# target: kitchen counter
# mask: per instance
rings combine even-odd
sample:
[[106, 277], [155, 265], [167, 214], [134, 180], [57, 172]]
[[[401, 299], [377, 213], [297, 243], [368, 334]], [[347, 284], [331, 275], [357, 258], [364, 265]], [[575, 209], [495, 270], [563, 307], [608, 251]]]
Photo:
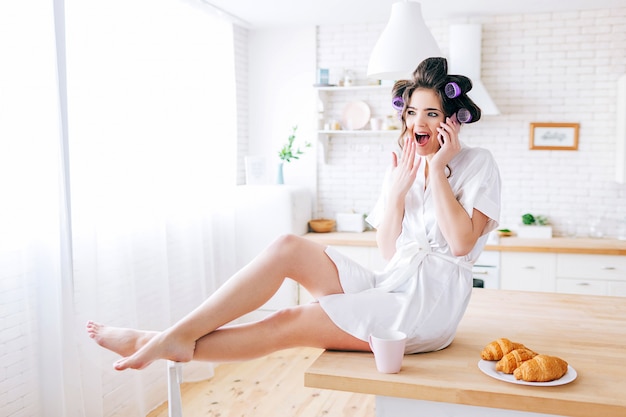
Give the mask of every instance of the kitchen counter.
[[626, 240], [595, 238], [570, 238], [556, 237], [548, 239], [529, 239], [513, 237], [502, 237], [497, 244], [488, 245], [484, 250], [489, 250], [519, 252], [542, 252], [559, 253], [582, 254], [621, 255], [626, 255]]
[[[457, 336], [450, 346], [442, 351], [405, 356], [401, 372], [397, 374], [380, 374], [376, 370], [372, 353], [324, 351], [305, 374], [305, 386], [371, 394], [377, 395], [377, 416], [401, 417], [418, 415], [457, 416], [520, 416], [518, 412], [504, 411], [509, 410], [575, 417], [626, 417], [626, 349], [626, 304], [622, 298], [480, 289], [475, 288], [468, 309], [459, 326]], [[506, 337], [541, 353], [559, 356], [567, 361], [577, 372], [578, 376], [574, 381], [564, 385], [548, 387], [525, 386], [497, 380], [481, 372], [477, 367], [482, 347], [498, 337]]]
[[341, 246], [353, 246], [372, 247], [376, 247], [376, 231], [367, 231], [362, 233], [350, 232], [341, 232], [319, 233], [310, 232], [303, 236], [306, 238], [317, 242], [324, 245]]
[[[528, 239], [513, 237], [500, 237], [497, 243], [488, 243], [484, 250], [492, 251], [537, 252], [615, 255], [626, 255], [626, 241], [615, 239], [571, 238], [558, 237], [547, 239]], [[360, 233], [341, 232], [321, 233], [307, 233], [305, 237], [325, 245], [344, 246], [376, 246], [375, 232], [368, 231]]]

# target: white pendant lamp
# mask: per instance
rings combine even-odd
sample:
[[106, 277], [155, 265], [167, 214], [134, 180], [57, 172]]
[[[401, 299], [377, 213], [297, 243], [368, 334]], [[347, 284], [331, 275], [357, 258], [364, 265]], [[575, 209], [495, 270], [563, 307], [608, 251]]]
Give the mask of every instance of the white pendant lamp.
[[390, 19], [377, 42], [370, 57], [367, 76], [372, 79], [389, 80], [408, 79], [421, 61], [429, 57], [438, 57], [442, 55], [434, 38], [423, 20], [420, 3], [409, 1], [395, 2], [392, 6]]

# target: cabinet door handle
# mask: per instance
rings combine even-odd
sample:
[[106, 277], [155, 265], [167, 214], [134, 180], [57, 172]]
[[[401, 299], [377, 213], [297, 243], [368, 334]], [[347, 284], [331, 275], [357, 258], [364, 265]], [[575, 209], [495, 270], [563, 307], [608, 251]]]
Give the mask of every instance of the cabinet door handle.
[[523, 269], [525, 269], [534, 270], [535, 268], [535, 266], [531, 266], [533, 265], [529, 266], [524, 266]]
[[587, 282], [580, 282], [582, 283], [577, 283], [578, 286], [587, 286], [591, 285]]
[[475, 275], [488, 275], [489, 272], [487, 271], [473, 271], [472, 274]]
[[606, 271], [610, 270], [610, 271], [618, 269], [615, 267], [609, 266], [605, 266], [600, 269], [604, 270], [608, 270]]

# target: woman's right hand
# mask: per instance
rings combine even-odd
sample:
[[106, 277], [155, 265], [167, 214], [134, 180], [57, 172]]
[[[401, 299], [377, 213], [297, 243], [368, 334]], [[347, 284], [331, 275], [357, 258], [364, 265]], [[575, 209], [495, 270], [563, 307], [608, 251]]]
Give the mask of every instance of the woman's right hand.
[[402, 154], [399, 161], [396, 152], [392, 153], [392, 181], [390, 191], [390, 197], [393, 198], [404, 199], [414, 182], [416, 178], [418, 169], [421, 163], [421, 158], [416, 159], [416, 143], [407, 136], [405, 139]]
[[421, 158], [416, 160], [417, 151], [416, 145], [414, 140], [405, 139], [402, 154], [399, 159], [395, 152], [392, 155], [392, 164], [391, 181], [387, 198], [387, 206], [382, 221], [378, 226], [376, 236], [377, 244], [384, 259], [390, 260], [396, 251], [396, 242], [401, 233], [404, 214], [405, 200], [407, 194], [416, 179], [418, 169], [421, 163]]

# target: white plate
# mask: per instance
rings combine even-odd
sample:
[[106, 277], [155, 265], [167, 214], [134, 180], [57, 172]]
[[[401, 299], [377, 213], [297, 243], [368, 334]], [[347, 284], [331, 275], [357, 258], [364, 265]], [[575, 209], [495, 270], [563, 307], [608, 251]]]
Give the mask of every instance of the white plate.
[[369, 106], [364, 101], [354, 101], [347, 103], [343, 110], [342, 117], [342, 128], [345, 130], [358, 130], [363, 128], [368, 123], [371, 114]]
[[481, 359], [478, 363], [479, 369], [487, 375], [496, 379], [507, 382], [521, 385], [542, 386], [552, 386], [563, 385], [571, 382], [576, 379], [577, 373], [572, 367], [568, 365], [568, 370], [562, 377], [556, 380], [545, 382], [529, 382], [521, 380], [517, 380], [512, 374], [506, 374], [495, 370], [497, 361], [487, 361]]

